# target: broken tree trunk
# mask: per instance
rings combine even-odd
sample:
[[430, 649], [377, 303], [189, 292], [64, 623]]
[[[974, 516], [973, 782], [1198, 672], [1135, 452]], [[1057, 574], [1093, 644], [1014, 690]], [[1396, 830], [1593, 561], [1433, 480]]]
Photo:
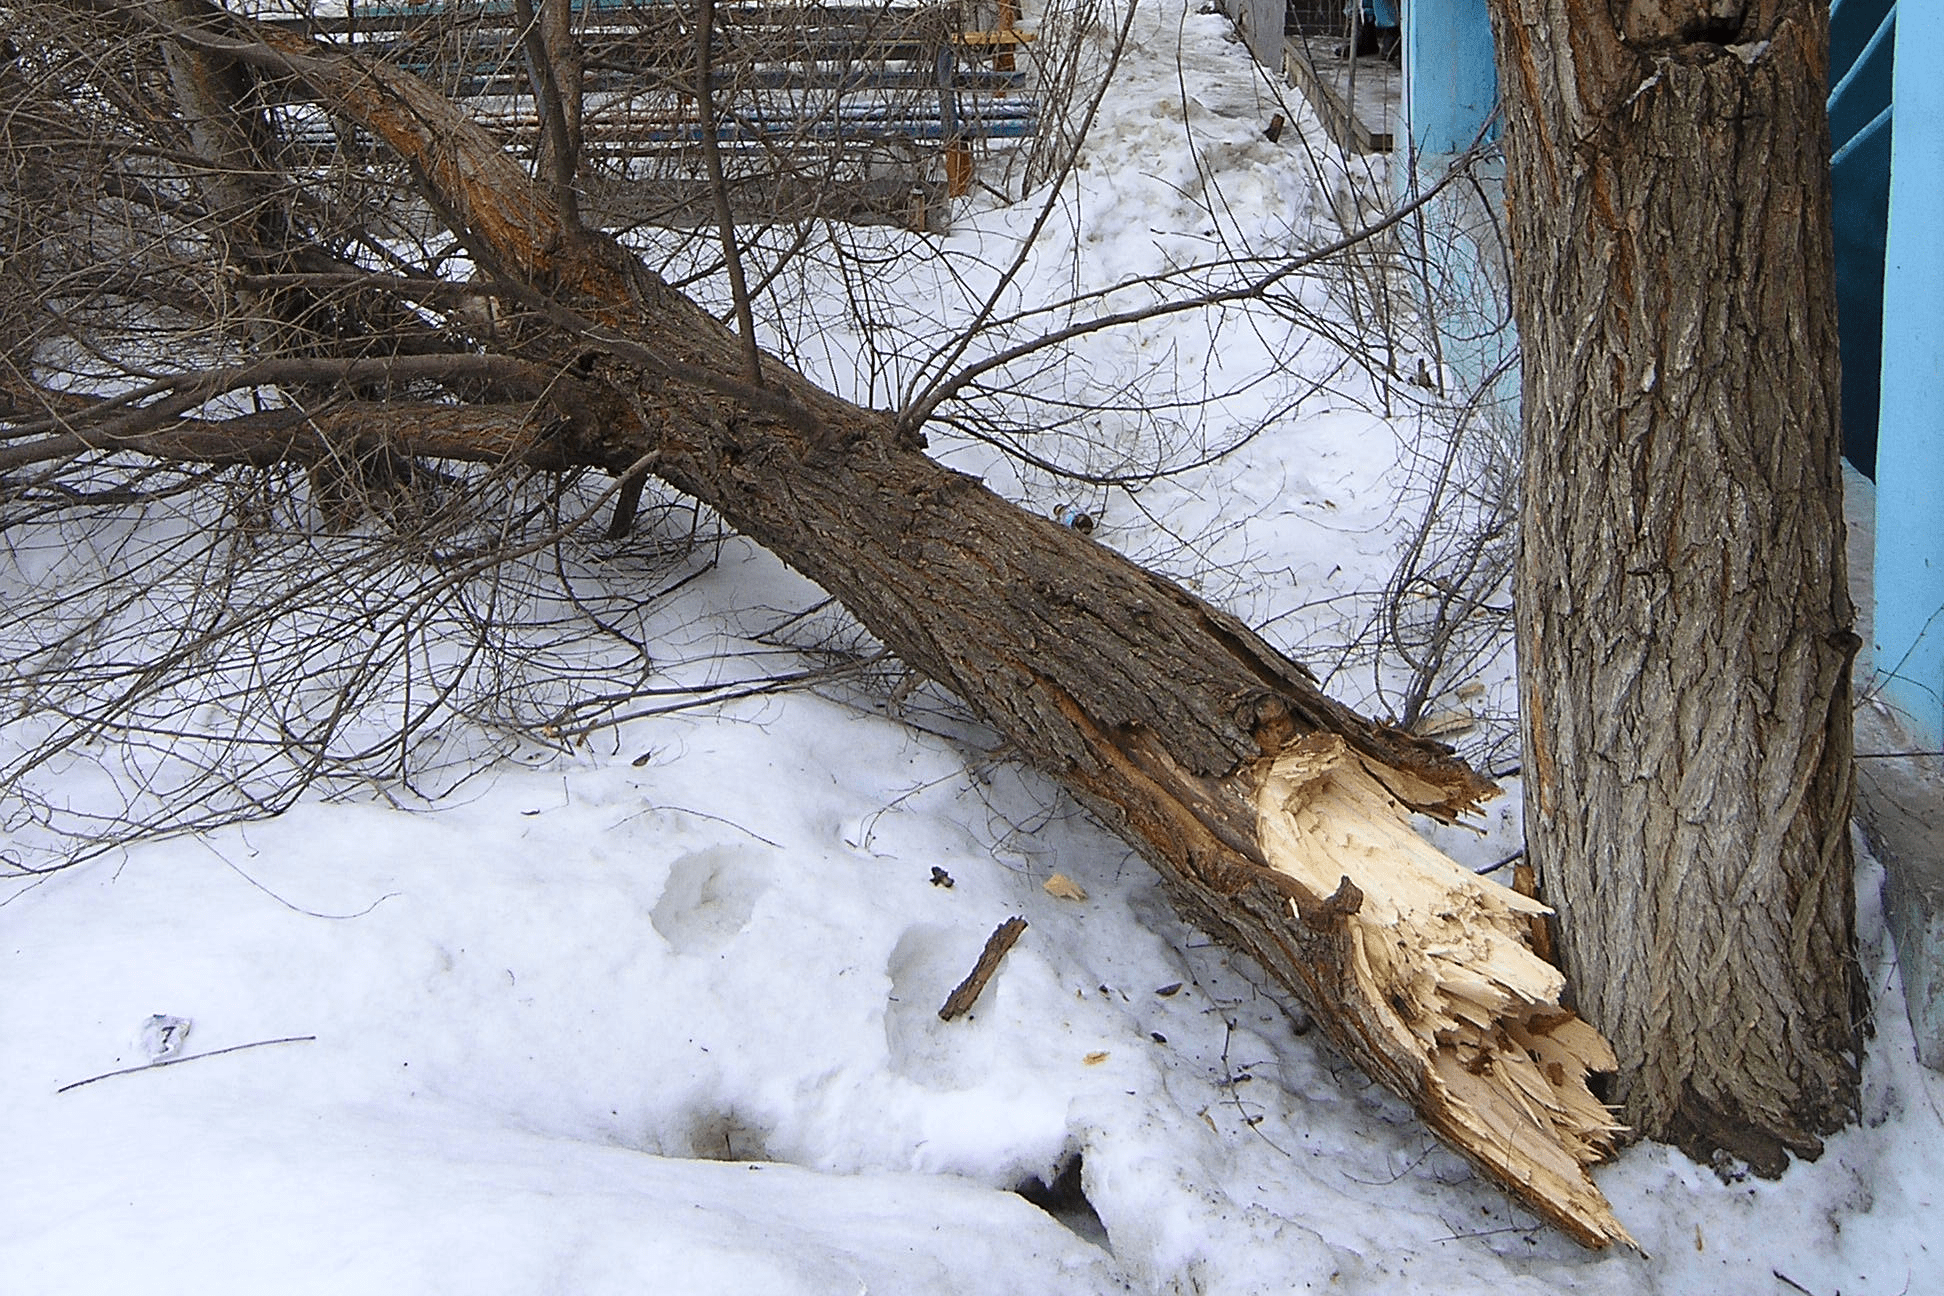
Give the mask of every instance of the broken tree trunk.
[[1615, 1126], [1583, 1081], [1615, 1063], [1603, 1039], [1559, 1004], [1563, 978], [1525, 946], [1526, 918], [1544, 908], [1457, 867], [1410, 830], [1410, 811], [1453, 820], [1496, 790], [1439, 746], [1363, 718], [1325, 696], [1305, 672], [1235, 619], [1101, 545], [1026, 512], [926, 456], [889, 416], [842, 402], [767, 355], [752, 381], [737, 337], [604, 236], [577, 228], [494, 142], [435, 92], [395, 69], [279, 31], [238, 25], [232, 38], [176, 34], [298, 81], [328, 109], [377, 136], [410, 163], [431, 203], [529, 318], [525, 327], [573, 383], [553, 388], [529, 435], [550, 444], [507, 449], [531, 462], [575, 462], [622, 472], [644, 463], [827, 589], [906, 663], [957, 694], [1032, 763], [1063, 781], [1154, 863], [1184, 915], [1252, 956], [1305, 1003], [1341, 1050], [1410, 1103], [1446, 1142], [1535, 1211], [1590, 1247], [1629, 1239], [1585, 1171], [1610, 1149]]

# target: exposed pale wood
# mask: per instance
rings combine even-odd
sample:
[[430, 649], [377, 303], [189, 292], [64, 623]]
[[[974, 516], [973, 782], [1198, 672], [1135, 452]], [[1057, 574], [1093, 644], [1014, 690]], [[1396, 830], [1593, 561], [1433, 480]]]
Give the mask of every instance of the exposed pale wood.
[[1356, 1029], [1384, 1038], [1380, 1053], [1418, 1061], [1419, 1111], [1457, 1147], [1496, 1179], [1525, 1184], [1555, 1205], [1585, 1239], [1631, 1241], [1583, 1171], [1610, 1153], [1618, 1127], [1584, 1085], [1587, 1073], [1613, 1069], [1615, 1057], [1600, 1035], [1559, 1005], [1564, 978], [1528, 948], [1527, 923], [1547, 907], [1459, 867], [1410, 828], [1396, 799], [1338, 736], [1321, 734], [1296, 741], [1259, 771], [1256, 795], [1260, 836], [1270, 867], [1299, 880], [1311, 894], [1354, 888], [1360, 903], [1335, 907], [1348, 950], [1344, 971], [1357, 985], [1340, 1000], [1358, 1019]]

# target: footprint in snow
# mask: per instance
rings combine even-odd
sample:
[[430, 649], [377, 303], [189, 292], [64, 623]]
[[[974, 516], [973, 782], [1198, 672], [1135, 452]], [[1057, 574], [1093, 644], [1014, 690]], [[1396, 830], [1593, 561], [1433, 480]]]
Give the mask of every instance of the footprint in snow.
[[757, 901], [769, 887], [772, 866], [763, 853], [739, 846], [715, 846], [683, 855], [672, 864], [666, 884], [650, 915], [653, 927], [676, 952], [686, 954], [715, 953], [723, 949], [747, 927]]

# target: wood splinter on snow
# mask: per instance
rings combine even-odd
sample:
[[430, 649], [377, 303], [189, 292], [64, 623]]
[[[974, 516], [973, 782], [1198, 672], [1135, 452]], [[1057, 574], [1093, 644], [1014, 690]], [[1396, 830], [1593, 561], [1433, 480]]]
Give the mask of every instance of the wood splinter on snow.
[[1340, 942], [1339, 976], [1352, 983], [1331, 993], [1340, 1008], [1335, 1025], [1360, 1037], [1361, 1052], [1384, 1058], [1396, 1068], [1390, 1080], [1453, 1147], [1588, 1245], [1633, 1242], [1585, 1171], [1609, 1155], [1620, 1128], [1584, 1083], [1588, 1072], [1614, 1069], [1613, 1051], [1596, 1030], [1559, 1004], [1565, 979], [1527, 946], [1529, 922], [1549, 908], [1462, 868], [1412, 830], [1399, 803], [1395, 770], [1374, 771], [1335, 734], [1314, 734], [1295, 741], [1255, 771], [1258, 839], [1269, 866], [1299, 883], [1302, 892], [1329, 898], [1308, 906], [1291, 897], [1291, 910], [1307, 925], [1336, 924]]
[[989, 937], [971, 972], [950, 994], [938, 1014], [941, 1020], [949, 1022], [969, 1010], [996, 971], [1000, 961], [1029, 925], [1023, 918], [1015, 916], [1001, 923]]

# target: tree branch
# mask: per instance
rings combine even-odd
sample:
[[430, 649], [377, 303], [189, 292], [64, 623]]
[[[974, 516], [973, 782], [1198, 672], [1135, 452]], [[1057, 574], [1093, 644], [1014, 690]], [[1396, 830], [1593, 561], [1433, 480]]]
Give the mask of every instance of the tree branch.
[[764, 386], [760, 353], [755, 336], [752, 304], [745, 278], [719, 147], [714, 90], [712, 82], [715, 0], [699, 0], [695, 39], [695, 95], [700, 118], [701, 146], [741, 343], [748, 381], [759, 388]]

